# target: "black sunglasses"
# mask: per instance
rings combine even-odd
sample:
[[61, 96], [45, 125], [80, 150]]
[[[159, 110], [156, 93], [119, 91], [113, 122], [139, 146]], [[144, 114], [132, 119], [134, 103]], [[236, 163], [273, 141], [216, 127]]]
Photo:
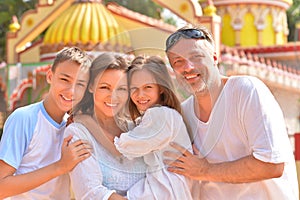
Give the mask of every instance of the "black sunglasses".
[[196, 29], [183, 29], [185, 30], [181, 30], [177, 31], [169, 36], [166, 41], [166, 51], [168, 51], [173, 45], [177, 43], [178, 40], [182, 37], [190, 39], [207, 39], [207, 37], [203, 31]]

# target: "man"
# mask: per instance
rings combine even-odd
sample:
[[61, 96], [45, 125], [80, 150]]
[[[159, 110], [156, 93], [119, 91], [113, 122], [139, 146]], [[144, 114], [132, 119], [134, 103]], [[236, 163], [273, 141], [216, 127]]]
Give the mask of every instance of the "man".
[[[70, 199], [70, 190], [69, 179], [67, 173], [71, 170], [81, 161], [90, 156], [89, 145], [84, 141], [79, 140], [73, 143], [69, 143], [73, 136], [63, 139], [63, 133], [66, 124], [63, 118], [66, 112], [70, 110], [75, 99], [74, 90], [79, 85], [87, 85], [89, 74], [90, 61], [87, 55], [82, 51], [76, 47], [65, 48], [58, 53], [51, 68], [47, 73], [47, 80], [50, 85], [48, 94], [43, 101], [19, 108], [10, 115], [4, 125], [4, 130], [0, 145], [0, 199], [11, 197], [11, 199]], [[88, 75], [84, 78], [76, 78], [78, 73]]]
[[[178, 81], [185, 82], [189, 91], [193, 94], [182, 103], [183, 115], [194, 144], [194, 156], [176, 143], [172, 146], [179, 151], [180, 155], [165, 151], [166, 158], [165, 163], [169, 165], [169, 170], [200, 181], [198, 189], [200, 193], [199, 199], [298, 199], [298, 187], [295, 163], [291, 146], [287, 134], [282, 111], [273, 96], [265, 85], [257, 78], [246, 76], [238, 76], [226, 77], [219, 75], [217, 58], [214, 48], [214, 42], [209, 32], [205, 28], [186, 26], [169, 36], [166, 42], [166, 52], [170, 63], [176, 75]], [[175, 162], [169, 161], [178, 158]]]

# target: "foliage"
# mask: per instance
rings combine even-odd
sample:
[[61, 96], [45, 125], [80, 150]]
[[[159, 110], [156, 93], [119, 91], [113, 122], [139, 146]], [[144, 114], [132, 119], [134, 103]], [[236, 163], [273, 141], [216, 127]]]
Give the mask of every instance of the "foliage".
[[145, 15], [154, 18], [159, 19], [161, 18], [160, 14], [163, 8], [151, 0], [104, 0], [105, 3], [112, 2], [114, 2], [131, 10]]
[[287, 11], [287, 15], [288, 23], [289, 33], [288, 40], [291, 41], [295, 41], [296, 35], [295, 36], [296, 31], [295, 27], [296, 23], [300, 23], [300, 0], [293, 0], [293, 4]]
[[9, 30], [9, 24], [11, 23], [12, 17], [12, 16], [16, 15], [18, 19], [20, 22], [23, 13], [29, 9], [33, 9], [38, 1], [39, 0], [0, 0], [0, 63], [2, 62], [1, 61], [5, 60], [6, 42], [6, 34]]

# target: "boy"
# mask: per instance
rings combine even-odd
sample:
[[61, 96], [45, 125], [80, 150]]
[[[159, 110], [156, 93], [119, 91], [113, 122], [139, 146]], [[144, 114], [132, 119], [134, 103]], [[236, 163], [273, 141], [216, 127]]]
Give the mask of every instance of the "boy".
[[86, 73], [88, 77], [90, 64], [88, 55], [75, 46], [69, 48], [65, 48], [58, 53], [51, 68], [46, 75], [47, 81], [50, 85], [48, 94], [43, 101], [19, 108], [12, 113], [8, 118], [4, 126], [4, 130], [0, 146], [0, 199], [12, 196], [11, 199], [70, 199], [70, 187], [67, 172], [71, 171], [79, 162], [90, 156], [89, 149], [89, 145], [84, 141], [79, 140], [73, 143], [69, 143], [72, 136], [63, 139], [63, 132], [66, 124], [63, 118], [66, 112], [70, 110], [74, 101], [74, 89], [79, 84], [87, 84], [89, 78], [78, 80], [77, 75]]

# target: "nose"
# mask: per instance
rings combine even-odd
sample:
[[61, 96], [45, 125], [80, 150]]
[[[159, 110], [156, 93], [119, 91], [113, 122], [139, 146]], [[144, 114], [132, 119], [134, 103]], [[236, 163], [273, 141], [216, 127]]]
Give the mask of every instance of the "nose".
[[68, 88], [69, 94], [70, 92], [73, 96], [76, 91], [76, 85], [74, 84], [72, 85]]
[[132, 94], [133, 97], [138, 98], [145, 96], [144, 95], [144, 91], [141, 89], [135, 89]]
[[191, 61], [187, 60], [186, 61], [184, 65], [184, 71], [187, 72], [188, 72], [194, 69], [195, 68], [193, 63]]

